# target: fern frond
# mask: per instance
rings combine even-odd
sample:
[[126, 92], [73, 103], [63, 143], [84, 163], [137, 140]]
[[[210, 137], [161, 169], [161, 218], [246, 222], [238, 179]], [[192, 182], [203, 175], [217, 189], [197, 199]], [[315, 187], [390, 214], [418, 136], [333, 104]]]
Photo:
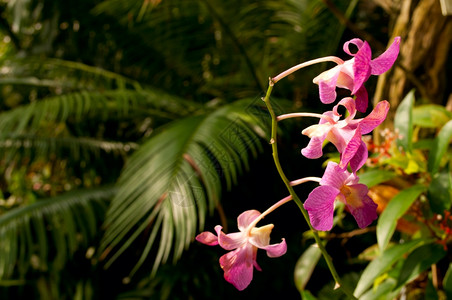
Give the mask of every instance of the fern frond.
[[122, 174], [118, 185], [119, 190], [108, 211], [105, 224], [106, 232], [101, 243], [102, 256], [109, 255], [106, 267], [113, 263], [147, 228], [146, 241], [140, 260], [130, 274], [135, 272], [154, 249], [154, 263], [153, 272], [173, 254], [173, 260], [177, 260], [194, 237], [198, 229], [203, 227], [206, 213], [213, 210], [219, 199], [223, 183], [228, 187], [237, 182], [240, 173], [247, 168], [249, 160], [262, 150], [260, 138], [266, 135], [267, 128], [264, 124], [270, 120], [255, 113], [255, 107], [261, 105], [258, 99], [246, 99], [223, 107], [211, 113], [187, 118], [174, 122], [163, 128], [136, 151], [131, 157], [128, 164]]
[[[31, 262], [33, 259], [33, 267], [42, 270], [46, 270], [50, 268], [54, 270], [61, 270], [68, 259], [78, 250], [82, 247], [87, 247], [89, 243], [99, 231], [99, 225], [103, 219], [107, 206], [105, 201], [110, 199], [114, 196], [115, 188], [111, 187], [102, 187], [88, 190], [77, 190], [55, 197], [38, 201], [30, 205], [13, 209], [0, 216], [0, 280], [9, 279], [16, 276], [22, 278], [30, 267]], [[55, 255], [51, 260], [50, 255]]]

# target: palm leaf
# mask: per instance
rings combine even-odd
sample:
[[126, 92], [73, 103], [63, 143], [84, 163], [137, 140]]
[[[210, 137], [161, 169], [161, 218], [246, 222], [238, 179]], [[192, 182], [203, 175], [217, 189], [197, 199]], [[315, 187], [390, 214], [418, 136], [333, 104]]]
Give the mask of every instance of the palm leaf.
[[[140, 83], [117, 73], [106, 70], [99, 67], [92, 66], [78, 62], [53, 58], [46, 58], [30, 56], [24, 59], [9, 59], [3, 63], [0, 75], [0, 84], [15, 84], [55, 88], [56, 87], [66, 90], [99, 90], [100, 86], [106, 89], [121, 89], [132, 88], [139, 91], [142, 88]], [[39, 73], [39, 79], [35, 76]]]
[[77, 161], [88, 158], [97, 159], [104, 153], [111, 153], [115, 155], [120, 155], [125, 157], [129, 152], [138, 148], [138, 144], [130, 142], [109, 141], [105, 140], [86, 137], [46, 137], [31, 135], [20, 135], [7, 138], [0, 137], [0, 156], [5, 158], [5, 162], [18, 161], [24, 157], [32, 158], [35, 157], [49, 157], [52, 155], [59, 157], [69, 157], [73, 160]]
[[[191, 90], [197, 87], [199, 91], [208, 95], [228, 99], [235, 99], [254, 95], [257, 88], [261, 91], [266, 84], [269, 76], [275, 76], [283, 70], [301, 62], [318, 56], [330, 54], [336, 50], [343, 28], [321, 0], [299, 1], [289, 0], [279, 1], [241, 1], [195, 0], [170, 0], [152, 3], [148, 1], [128, 2], [113, 0], [102, 1], [92, 12], [100, 16], [109, 15], [118, 20], [132, 35], [133, 41], [126, 38], [121, 46], [126, 58], [133, 58], [133, 63], [137, 63], [136, 57], [141, 57], [140, 65], [151, 70], [158, 67], [152, 82], [181, 82], [189, 79]], [[149, 52], [158, 54], [158, 62], [136, 53], [139, 49], [148, 49]], [[136, 47], [135, 37], [140, 37], [140, 47]], [[298, 75], [303, 78], [313, 78], [311, 72], [308, 76]], [[339, 7], [344, 10], [345, 2]]]
[[[61, 270], [67, 260], [78, 250], [82, 247], [87, 247], [89, 242], [98, 234], [99, 224], [103, 219], [107, 206], [105, 202], [113, 197], [115, 189], [111, 187], [103, 187], [87, 190], [77, 190], [55, 197], [38, 201], [30, 205], [13, 209], [0, 216], [0, 274], [0, 281], [15, 276], [23, 277], [32, 263], [34, 268], [44, 270], [51, 268], [55, 270]], [[56, 255], [52, 260], [49, 255]]]
[[112, 90], [104, 92], [91, 92], [85, 91], [60, 95], [47, 98], [43, 100], [20, 106], [12, 110], [4, 112], [0, 114], [0, 132], [6, 136], [35, 133], [42, 127], [42, 122], [43, 124], [64, 122], [68, 120], [77, 123], [87, 119], [104, 120], [125, 118], [132, 115], [136, 117], [140, 115], [144, 118], [145, 117], [153, 116], [170, 120], [196, 111], [200, 107], [197, 103], [190, 102], [157, 90], [148, 89], [139, 91], [129, 90]]
[[118, 183], [119, 190], [108, 211], [105, 222], [106, 232], [101, 243], [102, 257], [108, 256], [107, 267], [116, 260], [119, 255], [129, 248], [134, 240], [146, 230], [146, 242], [140, 259], [131, 274], [149, 257], [151, 251], [155, 246], [153, 273], [160, 264], [166, 262], [173, 250], [173, 260], [177, 260], [194, 237], [198, 229], [203, 227], [206, 213], [213, 210], [218, 202], [223, 184], [228, 188], [237, 181], [239, 173], [248, 168], [248, 161], [261, 150], [261, 137], [265, 136], [267, 129], [264, 124], [270, 120], [254, 113], [262, 101], [246, 99], [223, 107], [211, 113], [187, 118], [170, 124], [162, 129], [136, 151], [131, 157]]

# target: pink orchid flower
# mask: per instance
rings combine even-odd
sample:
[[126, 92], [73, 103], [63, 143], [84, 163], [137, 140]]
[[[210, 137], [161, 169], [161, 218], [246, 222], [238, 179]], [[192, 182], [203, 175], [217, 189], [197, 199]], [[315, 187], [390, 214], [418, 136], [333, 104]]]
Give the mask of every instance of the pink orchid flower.
[[[386, 117], [390, 104], [386, 101], [382, 101], [378, 103], [370, 114], [361, 119], [354, 119], [356, 113], [355, 102], [352, 98], [348, 97], [343, 99], [330, 111], [323, 113], [324, 118], [321, 118], [319, 124], [313, 125], [303, 130], [302, 134], [309, 136], [311, 139], [307, 146], [301, 150], [302, 154], [306, 157], [312, 159], [318, 158], [322, 156], [322, 144], [326, 139], [334, 144], [341, 155], [341, 158], [339, 166], [344, 169], [349, 164], [354, 173], [363, 166], [368, 157], [368, 153], [366, 145], [362, 140], [362, 135], [369, 133], [380, 124], [381, 124]], [[340, 120], [341, 115], [337, 111], [340, 104], [348, 110], [349, 114], [345, 119]]]
[[197, 241], [211, 246], [218, 245], [227, 250], [232, 250], [221, 257], [219, 261], [221, 267], [224, 271], [224, 278], [239, 290], [245, 289], [251, 282], [253, 275], [253, 267], [260, 271], [262, 271], [256, 261], [257, 249], [259, 248], [267, 251], [268, 257], [279, 257], [286, 253], [287, 247], [285, 240], [283, 238], [281, 243], [270, 245], [270, 233], [274, 226], [272, 223], [261, 227], [254, 227], [261, 218], [261, 213], [256, 210], [248, 210], [239, 215], [238, 220], [238, 226], [239, 232], [228, 234], [223, 233], [220, 225], [214, 226], [217, 236], [210, 232], [202, 232], [196, 238]]
[[[344, 88], [350, 90], [352, 95], [356, 95], [356, 102], [357, 110], [361, 112], [365, 112], [368, 105], [368, 94], [366, 89], [363, 85], [371, 75], [379, 75], [389, 70], [396, 60], [399, 53], [400, 37], [396, 37], [387, 50], [378, 57], [372, 60], [372, 52], [368, 43], [357, 38], [350, 40], [343, 45], [343, 50], [354, 58], [341, 63], [329, 70], [325, 71], [313, 79], [314, 83], [319, 85], [319, 91], [320, 99], [323, 103], [328, 104], [334, 102], [336, 98], [336, 87]], [[352, 53], [349, 48], [349, 44], [354, 44], [358, 49], [357, 53]]]
[[303, 206], [308, 212], [312, 226], [317, 230], [326, 231], [331, 230], [333, 225], [334, 203], [336, 199], [343, 202], [354, 217], [359, 227], [364, 228], [371, 224], [377, 217], [376, 210], [377, 206], [368, 195], [368, 189], [366, 185], [358, 183], [359, 179], [354, 173], [350, 173], [343, 169], [333, 162], [329, 162], [322, 178], [320, 182], [320, 186], [314, 189], [309, 195]]

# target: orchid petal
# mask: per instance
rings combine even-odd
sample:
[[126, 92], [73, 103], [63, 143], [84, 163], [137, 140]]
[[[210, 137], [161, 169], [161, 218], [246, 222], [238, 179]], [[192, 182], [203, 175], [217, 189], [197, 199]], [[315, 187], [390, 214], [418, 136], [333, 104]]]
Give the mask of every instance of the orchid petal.
[[260, 248], [267, 251], [267, 253], [268, 257], [275, 258], [275, 257], [279, 257], [285, 254], [287, 250], [287, 245], [284, 238], [283, 237], [282, 242], [281, 242], [277, 244], [274, 244], [263, 247]]
[[355, 100], [356, 104], [356, 109], [360, 112], [365, 113], [367, 109], [368, 105], [368, 94], [366, 89], [363, 84], [356, 92], [355, 94], [356, 98]]
[[353, 44], [358, 48], [358, 52], [361, 47], [362, 47], [364, 43], [361, 39], [356, 38], [352, 39], [351, 40], [344, 43], [343, 48], [344, 52], [352, 56], [353, 56], [357, 55], [352, 53], [351, 52], [349, 49], [349, 44]]
[[359, 50], [355, 56], [355, 61], [353, 65], [354, 77], [354, 83], [352, 91], [352, 94], [355, 94], [362, 86], [365, 81], [370, 77], [371, 73], [370, 63], [372, 54], [371, 49], [368, 43], [364, 42], [362, 46]]
[[219, 244], [218, 239], [218, 237], [210, 232], [206, 231], [207, 232], [203, 232], [197, 235], [196, 238], [197, 241], [210, 246], [214, 246]]
[[367, 195], [368, 189], [366, 185], [362, 184], [356, 184], [347, 187], [350, 193], [346, 198], [346, 204], [351, 213], [354, 217], [359, 227], [362, 228], [366, 227], [372, 223], [377, 217], [376, 209], [378, 205], [372, 201], [372, 199]]
[[244, 233], [242, 232], [231, 233], [226, 235], [226, 234], [221, 231], [222, 227], [222, 226], [218, 225], [214, 227], [216, 232], [217, 232], [219, 245], [223, 248], [227, 250], [231, 250], [237, 248], [241, 246], [246, 242], [246, 238]]
[[326, 138], [326, 134], [322, 137], [315, 137], [311, 138], [311, 139], [306, 147], [301, 150], [302, 156], [303, 154], [306, 158], [313, 159], [320, 158], [323, 154], [322, 147], [323, 143]]
[[259, 211], [255, 210], [247, 210], [239, 215], [237, 219], [238, 227], [239, 230], [241, 231], [245, 231], [250, 224], [258, 217], [262, 214]]
[[306, 135], [311, 138], [314, 137], [320, 137], [324, 136], [331, 130], [332, 126], [332, 125], [328, 123], [323, 123], [325, 124], [318, 124], [312, 125], [304, 129], [302, 132], [303, 135]]
[[250, 283], [252, 279], [253, 275], [253, 269], [254, 263], [255, 253], [258, 249], [251, 246], [246, 246], [237, 249], [233, 251], [229, 252], [224, 255], [220, 257], [220, 265], [224, 271], [224, 279], [234, 285], [237, 289], [241, 291], [245, 289]]
[[391, 68], [398, 56], [400, 47], [400, 42], [401, 38], [400, 37], [396, 37], [393, 42], [385, 52], [378, 57], [374, 59], [370, 62], [371, 72], [372, 75], [379, 75], [387, 71]]
[[358, 150], [360, 146], [362, 141], [361, 138], [361, 133], [359, 129], [360, 128], [356, 129], [353, 136], [349, 142], [348, 141], [347, 145], [341, 154], [341, 158], [340, 162], [339, 167], [344, 169], [348, 167], [347, 166], [350, 160], [354, 157]]
[[336, 92], [336, 86], [337, 82], [340, 72], [342, 66], [340, 65], [326, 72], [332, 72], [333, 74], [330, 78], [326, 79], [319, 79], [318, 83], [319, 87], [319, 94], [321, 102], [325, 104], [329, 104], [335, 101], [337, 95]]
[[323, 231], [327, 231], [331, 229], [333, 224], [334, 202], [335, 198], [340, 192], [339, 190], [333, 187], [329, 186], [319, 186], [312, 191], [305, 202], [304, 207], [307, 211], [309, 215], [311, 223], [314, 229]]
[[343, 169], [339, 167], [337, 163], [333, 162], [328, 162], [327, 166], [323, 175], [320, 182], [320, 185], [325, 186], [330, 186], [336, 188], [338, 191], [342, 187], [345, 181], [348, 177], [348, 174], [345, 173]]
[[371, 113], [361, 120], [359, 124], [360, 128], [362, 134], [366, 134], [371, 132], [373, 130], [384, 121], [386, 117], [389, 110], [389, 106], [390, 106], [388, 101], [384, 100], [379, 102], [372, 111]]
[[352, 171], [356, 173], [365, 163], [367, 161], [368, 155], [368, 150], [366, 145], [362, 140], [361, 143], [358, 149], [355, 154], [350, 161], [350, 166], [352, 170]]
[[339, 153], [343, 153], [345, 150], [348, 144], [355, 134], [357, 128], [356, 124], [351, 124], [352, 126], [347, 125], [344, 121], [345, 127], [344, 125], [341, 129], [339, 126], [334, 127], [327, 136], [328, 140], [335, 145]]
[[345, 120], [346, 120], [347, 123], [354, 118], [356, 114], [355, 102], [356, 101], [352, 99], [354, 98], [349, 97], [343, 98], [338, 104], [334, 106], [333, 111], [335, 114], [339, 114], [337, 112], [339, 105], [341, 105], [345, 107], [349, 113], [349, 117], [348, 115]]
[[261, 248], [269, 245], [270, 239], [270, 234], [274, 226], [273, 224], [267, 224], [267, 225], [260, 227], [256, 227], [252, 229], [250, 234], [251, 236], [248, 241], [253, 245], [259, 248]]

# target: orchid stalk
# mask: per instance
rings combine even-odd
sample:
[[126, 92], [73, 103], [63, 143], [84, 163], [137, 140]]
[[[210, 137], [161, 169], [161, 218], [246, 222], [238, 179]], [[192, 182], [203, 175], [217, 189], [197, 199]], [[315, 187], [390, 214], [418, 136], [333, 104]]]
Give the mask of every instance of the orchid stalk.
[[[327, 251], [317, 231], [329, 231], [333, 228], [334, 206], [335, 201], [343, 202], [355, 219], [360, 228], [366, 227], [377, 218], [376, 210], [377, 206], [367, 194], [368, 190], [367, 186], [359, 183], [359, 178], [356, 174], [368, 159], [368, 151], [361, 135], [369, 133], [384, 121], [389, 109], [389, 102], [381, 100], [365, 118], [355, 119], [356, 114], [367, 110], [368, 98], [364, 83], [370, 76], [384, 73], [392, 66], [399, 52], [400, 37], [397, 37], [388, 49], [378, 57], [373, 60], [370, 47], [366, 42], [359, 39], [352, 39], [344, 44], [344, 52], [354, 57], [346, 61], [334, 56], [329, 56], [308, 61], [295, 66], [270, 79], [266, 95], [262, 98], [271, 117], [271, 133], [270, 142], [275, 166], [290, 195], [277, 202], [261, 214], [256, 210], [244, 211], [238, 218], [239, 232], [224, 234], [220, 225], [215, 226], [216, 235], [210, 232], [204, 232], [195, 237], [198, 241], [208, 245], [218, 245], [227, 250], [232, 250], [220, 258], [220, 264], [224, 271], [224, 278], [241, 291], [251, 283], [254, 268], [261, 270], [256, 261], [257, 248], [266, 250], [269, 257], [278, 257], [286, 253], [287, 247], [284, 238], [279, 244], [270, 244], [270, 234], [274, 224], [256, 227], [257, 223], [280, 206], [292, 200], [296, 203], [314, 236], [315, 241], [325, 260], [335, 282], [335, 289], [340, 288], [349, 299], [356, 299], [352, 293], [341, 284], [341, 280]], [[277, 140], [277, 127], [279, 121], [297, 117], [311, 117], [320, 119], [318, 123], [306, 128], [301, 132], [310, 138], [308, 145], [300, 151], [302, 155], [310, 159], [320, 158], [323, 154], [322, 145], [326, 139], [337, 148], [340, 155], [340, 164], [329, 162], [322, 178], [316, 177], [307, 177], [291, 181], [286, 177], [279, 160]], [[292, 73], [305, 67], [322, 62], [336, 62], [336, 66], [322, 73], [313, 79], [313, 83], [318, 84], [321, 103], [327, 104], [336, 101], [336, 87], [349, 89], [354, 98], [347, 97], [339, 101], [332, 110], [322, 114], [303, 112], [292, 113], [276, 116], [270, 98], [275, 83]], [[292, 187], [310, 181], [316, 182], [320, 185], [312, 191], [304, 203], [300, 199]], [[339, 112], [340, 105], [346, 109], [347, 114], [343, 119]], [[351, 43], [359, 49], [353, 54], [348, 47]], [[349, 167], [353, 173], [347, 172]]]
[[351, 299], [356, 299], [352, 292], [342, 286], [340, 277], [337, 272], [332, 261], [331, 257], [326, 250], [317, 232], [313, 227], [310, 221], [309, 215], [302, 202], [293, 188], [293, 184], [288, 179], [283, 170], [279, 160], [277, 142], [276, 144], [277, 136], [277, 118], [270, 101], [270, 97], [274, 84], [274, 82], [270, 77], [268, 89], [264, 98], [262, 99], [266, 105], [271, 117], [271, 137], [270, 141], [272, 149], [272, 154], [276, 168], [287, 189], [300, 210], [305, 220], [313, 234], [315, 241], [321, 252], [326, 262], [332, 276], [335, 281], [335, 289], [339, 288]]

